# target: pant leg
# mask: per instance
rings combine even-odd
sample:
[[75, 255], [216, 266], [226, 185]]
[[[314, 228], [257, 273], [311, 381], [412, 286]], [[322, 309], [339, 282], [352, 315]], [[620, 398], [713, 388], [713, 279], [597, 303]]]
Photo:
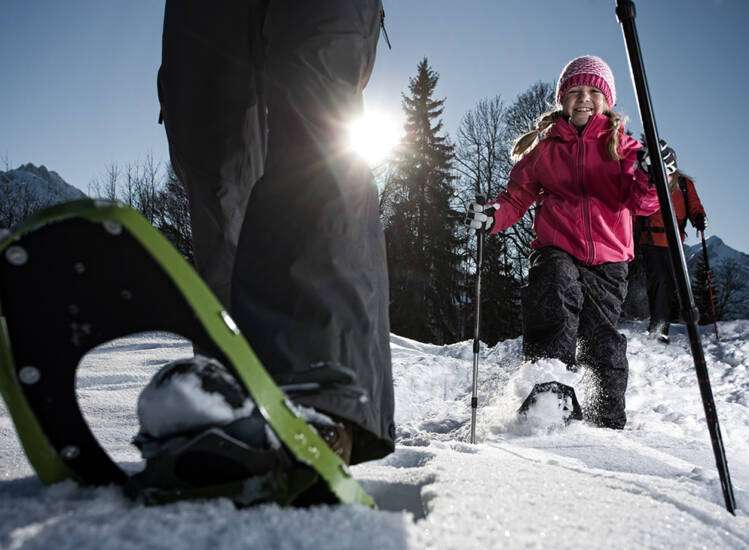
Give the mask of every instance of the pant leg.
[[589, 367], [594, 382], [594, 392], [584, 413], [587, 420], [601, 426], [613, 428], [623, 428], [626, 423], [625, 399], [628, 377], [628, 363], [626, 355], [627, 344], [626, 337], [618, 331], [617, 325], [626, 294], [627, 280], [627, 263], [619, 262], [581, 268], [582, 291], [584, 298], [580, 315], [578, 361]]
[[367, 165], [346, 149], [346, 123], [362, 110], [362, 93], [373, 67], [379, 32], [380, 0], [303, 2], [270, 0], [263, 32], [266, 48], [264, 80], [268, 109], [268, 150], [264, 176], [253, 189], [241, 233], [233, 281], [232, 314], [272, 376], [281, 384], [318, 383], [322, 388], [308, 395], [295, 396], [295, 400], [356, 423], [352, 463], [382, 456], [393, 450], [393, 392], [389, 344], [388, 291], [383, 230], [379, 221], [378, 195]]
[[258, 67], [262, 59], [262, 44], [259, 40], [266, 0], [228, 0], [214, 3], [195, 0], [166, 0], [162, 57], [158, 80], [159, 97], [168, 140], [172, 166], [189, 194], [195, 262], [200, 274], [220, 300], [228, 307], [230, 299], [230, 284], [238, 238], [250, 190], [263, 173], [265, 150], [265, 107], [262, 101]]
[[650, 315], [649, 331], [653, 333], [661, 331], [671, 318], [675, 286], [671, 269], [668, 249], [664, 247], [650, 246], [643, 246], [643, 253], [647, 275], [647, 284]]
[[579, 315], [583, 297], [580, 289], [579, 270], [573, 258], [562, 250], [550, 246], [535, 251], [531, 254], [528, 284], [523, 290], [523, 347], [526, 358], [530, 360], [544, 357], [560, 359], [570, 366], [574, 365]]

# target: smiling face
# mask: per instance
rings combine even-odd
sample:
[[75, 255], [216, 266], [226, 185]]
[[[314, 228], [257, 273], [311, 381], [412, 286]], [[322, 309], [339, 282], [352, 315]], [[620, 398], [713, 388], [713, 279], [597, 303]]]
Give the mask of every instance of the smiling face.
[[604, 94], [597, 88], [585, 85], [571, 87], [565, 94], [562, 100], [562, 108], [565, 115], [569, 117], [570, 122], [577, 127], [583, 127], [594, 114], [600, 114], [609, 109]]

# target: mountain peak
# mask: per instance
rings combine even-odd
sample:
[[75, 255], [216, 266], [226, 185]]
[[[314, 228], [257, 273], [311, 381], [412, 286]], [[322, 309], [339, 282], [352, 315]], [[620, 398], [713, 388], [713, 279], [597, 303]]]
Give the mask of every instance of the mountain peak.
[[48, 182], [52, 183], [56, 186], [64, 187], [69, 185], [59, 174], [53, 171], [49, 171], [46, 166], [42, 164], [37, 166], [32, 163], [26, 163], [13, 170], [15, 172], [25, 172], [36, 176]]
[[709, 246], [722, 246], [726, 244], [718, 237], [719, 236], [714, 235], [712, 235], [706, 239], [706, 244]]
[[43, 165], [36, 166], [32, 163], [21, 164], [17, 169], [0, 172], [0, 201], [13, 206], [0, 221], [0, 227], [11, 227], [20, 222], [22, 217], [34, 210], [62, 202], [84, 198], [87, 196], [78, 189], [64, 181], [56, 172], [50, 171]]

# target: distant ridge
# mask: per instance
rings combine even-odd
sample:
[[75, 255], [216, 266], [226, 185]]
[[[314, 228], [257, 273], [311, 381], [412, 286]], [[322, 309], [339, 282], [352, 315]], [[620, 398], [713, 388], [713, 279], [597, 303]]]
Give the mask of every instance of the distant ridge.
[[37, 166], [32, 163], [27, 163], [15, 169], [6, 171], [0, 171], [0, 228], [8, 229], [16, 226], [32, 213], [38, 210], [58, 203], [85, 198], [85, 194], [78, 189], [68, 183], [54, 171], [50, 171], [43, 165]]
[[20, 193], [24, 189], [45, 206], [69, 200], [74, 200], [87, 197], [83, 192], [68, 183], [54, 171], [50, 171], [43, 165], [37, 166], [32, 163], [28, 163], [6, 172], [0, 172], [0, 181], [4, 184], [1, 191], [7, 194], [2, 199], [12, 199], [14, 195]]

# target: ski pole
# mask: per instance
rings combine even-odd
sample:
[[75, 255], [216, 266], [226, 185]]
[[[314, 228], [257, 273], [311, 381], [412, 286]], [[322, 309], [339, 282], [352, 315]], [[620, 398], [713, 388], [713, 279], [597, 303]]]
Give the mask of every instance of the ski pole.
[[719, 341], [719, 337], [717, 325], [717, 319], [715, 307], [714, 294], [712, 279], [712, 274], [709, 265], [708, 253], [704, 235], [704, 231], [700, 231], [704, 263], [707, 277], [706, 278], [712, 318], [714, 326], [716, 341]]
[[[480, 331], [481, 282], [481, 273], [483, 262], [484, 229], [479, 227], [476, 231], [477, 237], [477, 261], [476, 274], [475, 297], [475, 319], [473, 349], [473, 375], [472, 388], [471, 411], [471, 430], [470, 441], [474, 445], [476, 441], [475, 437], [476, 419], [478, 400], [478, 369], [479, 363], [480, 341], [479, 337]], [[486, 197], [480, 194], [476, 196], [476, 202], [481, 205], [485, 205]]]
[[652, 160], [651, 168], [657, 191], [669, 248], [672, 272], [677, 283], [683, 311], [683, 317], [686, 321], [696, 373], [717, 468], [721, 483], [726, 509], [735, 516], [735, 501], [718, 418], [703, 350], [697, 327], [697, 323], [699, 316], [691, 289], [684, 254], [677, 229], [677, 224], [667, 184], [665, 168], [659, 144], [659, 139], [654, 116], [635, 22], [636, 12], [633, 0], [616, 0], [616, 15], [621, 23], [637, 100], [647, 144]]

